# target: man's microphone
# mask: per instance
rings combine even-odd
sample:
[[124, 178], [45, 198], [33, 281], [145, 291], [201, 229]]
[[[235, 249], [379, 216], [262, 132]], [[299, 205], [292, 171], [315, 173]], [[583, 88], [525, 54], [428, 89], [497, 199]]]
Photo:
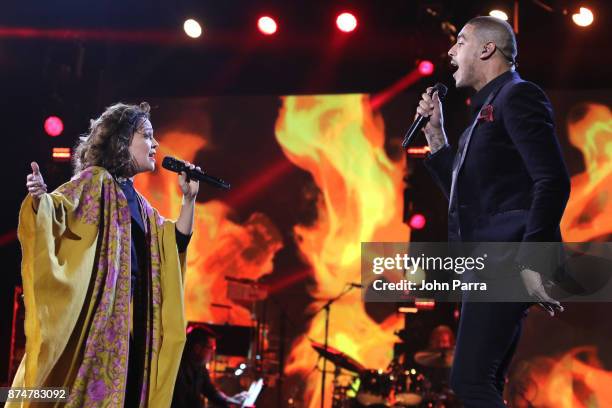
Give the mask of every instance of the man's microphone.
[[230, 189], [230, 184], [221, 179], [211, 176], [201, 170], [195, 169], [191, 169], [182, 161], [172, 157], [166, 156], [163, 160], [162, 167], [170, 171], [178, 173], [183, 172], [183, 171], [187, 173], [188, 178], [193, 179], [200, 181], [205, 182], [216, 187], [226, 189]]
[[[417, 117], [406, 133], [403, 140], [402, 144], [402, 148], [406, 148], [426, 124], [429, 120], [429, 117], [427, 117], [417, 114]], [[438, 97], [442, 102], [446, 95], [448, 88], [444, 84], [440, 83], [436, 83], [428, 94], [431, 96], [437, 91], [438, 93]]]

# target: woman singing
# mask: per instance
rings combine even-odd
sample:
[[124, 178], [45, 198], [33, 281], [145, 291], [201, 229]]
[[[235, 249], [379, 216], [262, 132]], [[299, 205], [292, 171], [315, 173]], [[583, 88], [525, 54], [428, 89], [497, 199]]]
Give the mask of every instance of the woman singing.
[[91, 122], [89, 133], [81, 138], [74, 155], [75, 174], [72, 179], [49, 194], [37, 163], [31, 163], [32, 173], [27, 176], [28, 195], [20, 208], [18, 234], [22, 249], [22, 273], [26, 314], [25, 321], [26, 353], [14, 380], [13, 387], [67, 387], [69, 391], [66, 407], [169, 407], [185, 339], [185, 321], [183, 307], [183, 285], [185, 253], [192, 231], [195, 200], [200, 183], [189, 179], [184, 172], [179, 174], [178, 183], [183, 194], [183, 203], [176, 223], [164, 219], [133, 187], [134, 176], [155, 170], [157, 142], [149, 119], [149, 104], [129, 105], [119, 103], [110, 107], [97, 119]]

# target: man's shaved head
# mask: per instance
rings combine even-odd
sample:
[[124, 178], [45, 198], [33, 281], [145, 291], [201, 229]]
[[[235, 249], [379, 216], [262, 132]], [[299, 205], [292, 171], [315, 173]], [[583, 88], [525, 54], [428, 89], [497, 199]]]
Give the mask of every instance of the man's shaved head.
[[489, 16], [478, 16], [465, 23], [474, 27], [474, 36], [484, 43], [489, 42], [493, 42], [508, 62], [516, 66], [517, 46], [516, 39], [512, 27], [506, 22], [497, 18]]
[[467, 87], [478, 90], [491, 80], [506, 71], [515, 69], [517, 52], [516, 38], [510, 25], [499, 19], [488, 16], [479, 16], [468, 21], [457, 36], [457, 41], [448, 52], [451, 65], [456, 68], [453, 77], [458, 88]]

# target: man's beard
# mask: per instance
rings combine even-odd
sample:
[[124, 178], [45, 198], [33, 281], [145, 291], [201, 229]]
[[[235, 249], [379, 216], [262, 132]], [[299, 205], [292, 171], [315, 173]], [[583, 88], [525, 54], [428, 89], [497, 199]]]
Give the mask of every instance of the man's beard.
[[475, 74], [475, 71], [473, 65], [469, 65], [462, 68], [461, 69], [462, 72], [459, 78], [459, 82], [456, 81], [456, 88], [466, 88], [473, 87], [473, 83]]

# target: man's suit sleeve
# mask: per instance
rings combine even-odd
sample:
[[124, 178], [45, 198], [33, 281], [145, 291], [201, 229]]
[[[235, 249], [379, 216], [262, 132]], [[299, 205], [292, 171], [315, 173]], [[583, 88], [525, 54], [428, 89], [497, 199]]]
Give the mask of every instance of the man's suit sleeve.
[[531, 82], [521, 82], [514, 85], [510, 90], [503, 108], [503, 118], [506, 129], [517, 149], [527, 170], [533, 181], [532, 199], [525, 230], [522, 242], [541, 242], [558, 240], [559, 225], [570, 193], [570, 181], [568, 173], [555, 132], [551, 104], [542, 90]]
[[454, 155], [450, 146], [447, 144], [435, 152], [427, 156], [424, 161], [424, 164], [434, 179], [437, 184], [445, 195], [448, 201], [450, 196], [452, 173], [452, 164], [454, 159]]

